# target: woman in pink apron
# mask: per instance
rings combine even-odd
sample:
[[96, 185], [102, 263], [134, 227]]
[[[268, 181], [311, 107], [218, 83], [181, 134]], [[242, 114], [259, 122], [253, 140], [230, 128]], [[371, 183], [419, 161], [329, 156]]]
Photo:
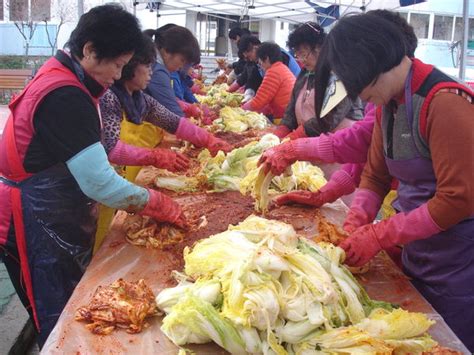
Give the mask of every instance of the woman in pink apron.
[[[364, 265], [382, 249], [399, 244], [404, 244], [402, 259], [404, 270], [415, 286], [442, 316], [447, 323], [470, 350], [474, 352], [474, 281], [474, 194], [472, 174], [474, 170], [473, 148], [474, 144], [473, 127], [474, 107], [472, 90], [463, 84], [459, 83], [432, 66], [406, 56], [404, 41], [399, 29], [391, 23], [376, 16], [367, 14], [342, 18], [328, 36], [325, 50], [333, 71], [337, 73], [350, 95], [360, 97], [379, 106], [371, 145], [361, 183], [344, 225], [350, 237], [340, 245], [346, 252], [346, 263], [353, 266]], [[394, 204], [397, 214], [376, 224], [372, 224], [393, 178], [398, 180], [397, 198]]]

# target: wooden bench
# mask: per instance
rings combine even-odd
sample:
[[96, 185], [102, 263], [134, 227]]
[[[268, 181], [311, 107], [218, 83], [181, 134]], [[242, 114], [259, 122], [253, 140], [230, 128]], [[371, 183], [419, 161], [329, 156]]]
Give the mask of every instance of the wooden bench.
[[0, 69], [0, 103], [6, 104], [11, 98], [14, 94], [22, 90], [26, 85], [31, 78], [33, 73], [32, 69]]

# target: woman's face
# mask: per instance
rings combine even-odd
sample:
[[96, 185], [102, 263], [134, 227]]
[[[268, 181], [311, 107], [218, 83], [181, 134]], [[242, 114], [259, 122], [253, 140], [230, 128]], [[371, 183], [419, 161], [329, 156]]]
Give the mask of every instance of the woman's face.
[[306, 69], [310, 71], [314, 71], [316, 67], [317, 62], [319, 55], [319, 48], [312, 49], [310, 46], [306, 45], [300, 45], [295, 51], [295, 56], [301, 61], [305, 68]]
[[258, 64], [266, 71], [270, 68], [272, 64], [271, 63], [269, 59], [270, 58], [265, 58], [267, 59], [263, 60], [259, 58], [258, 60]]
[[251, 45], [251, 49], [247, 51], [244, 52], [244, 55], [247, 61], [257, 62], [257, 54], [258, 45]]
[[150, 81], [152, 73], [152, 64], [138, 64], [136, 68], [135, 69], [133, 78], [127, 83], [130, 88], [132, 88], [132, 91], [143, 90], [147, 87]]
[[98, 60], [96, 55], [90, 42], [89, 42], [84, 46], [83, 53], [84, 57], [80, 60], [80, 64], [87, 73], [103, 87], [107, 88], [114, 84], [114, 81], [120, 79], [122, 70], [132, 57], [133, 53], [124, 54], [114, 58]]
[[390, 77], [390, 71], [382, 74], [370, 84], [362, 90], [359, 96], [363, 101], [367, 101], [372, 103], [378, 106], [387, 104], [393, 99], [392, 86], [393, 81]]
[[164, 63], [169, 72], [173, 72], [178, 70], [185, 66], [186, 62], [185, 58], [182, 54], [178, 53], [173, 54], [163, 50], [161, 53]]

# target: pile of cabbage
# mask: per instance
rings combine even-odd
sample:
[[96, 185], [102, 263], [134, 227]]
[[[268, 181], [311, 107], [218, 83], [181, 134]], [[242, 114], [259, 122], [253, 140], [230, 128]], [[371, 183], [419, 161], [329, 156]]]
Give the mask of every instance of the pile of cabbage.
[[341, 264], [345, 254], [340, 248], [328, 243], [317, 244], [297, 236], [292, 226], [278, 221], [251, 216], [236, 226], [230, 226], [228, 230], [198, 242], [192, 249], [187, 248], [184, 252], [185, 268], [177, 277], [180, 281], [176, 287], [164, 289], [156, 298], [158, 307], [166, 313], [161, 329], [176, 346], [214, 342], [233, 354], [299, 354], [303, 355], [336, 353], [341, 354], [387, 354], [420, 353], [430, 349], [437, 344], [426, 332], [434, 322], [421, 313], [413, 313], [394, 308], [391, 304], [371, 300], [346, 267]]
[[[225, 191], [230, 190], [239, 191], [244, 195], [251, 193], [255, 198], [255, 187], [260, 169], [257, 165], [260, 158], [264, 151], [281, 143], [279, 138], [272, 134], [266, 134], [258, 141], [251, 142], [243, 147], [235, 149], [227, 154], [220, 152], [213, 158], [207, 149], [202, 151], [198, 157], [203, 167], [201, 173], [206, 176], [208, 183], [213, 186], [214, 191]], [[321, 169], [306, 162], [296, 162], [291, 167], [288, 174], [272, 178], [269, 188], [271, 193], [278, 193], [287, 192], [299, 189], [308, 190], [313, 192], [318, 190], [327, 182]]]
[[238, 107], [241, 105], [244, 95], [239, 93], [229, 93], [227, 90], [229, 85], [225, 84], [218, 85], [214, 85], [208, 90], [206, 95], [195, 95], [199, 103], [207, 105], [213, 107], [217, 106], [222, 107], [228, 106], [229, 107]]
[[[211, 186], [213, 190], [218, 192], [227, 191], [237, 191], [241, 190], [241, 181], [250, 174], [254, 181], [258, 174], [257, 163], [262, 153], [266, 150], [280, 143], [279, 138], [273, 134], [268, 134], [262, 137], [260, 141], [254, 141], [241, 148], [237, 148], [226, 154], [221, 151], [214, 157], [211, 156], [209, 150], [205, 149], [199, 154], [198, 159], [201, 167], [199, 172], [192, 177], [184, 176], [162, 170], [160, 171], [159, 176], [154, 180], [157, 187], [164, 188], [178, 192], [194, 192], [201, 186], [206, 185]], [[242, 189], [243, 193], [252, 190], [252, 182], [249, 177], [244, 183]]]
[[227, 106], [221, 109], [219, 118], [213, 121], [213, 126], [212, 130], [229, 131], [239, 133], [247, 131], [249, 129], [264, 129], [271, 124], [265, 115], [258, 113], [244, 110], [238, 107], [231, 107]]

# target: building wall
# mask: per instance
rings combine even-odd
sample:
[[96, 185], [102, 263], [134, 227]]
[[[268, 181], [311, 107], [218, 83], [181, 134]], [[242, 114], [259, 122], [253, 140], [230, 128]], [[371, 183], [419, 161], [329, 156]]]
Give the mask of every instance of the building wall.
[[[18, 30], [13, 23], [0, 23], [0, 55], [23, 55], [25, 52], [25, 41]], [[48, 42], [45, 28], [47, 27], [43, 24], [38, 24], [30, 44], [29, 54], [35, 56], [49, 55], [53, 52]], [[55, 34], [57, 25], [48, 25], [48, 30], [52, 39]]]

